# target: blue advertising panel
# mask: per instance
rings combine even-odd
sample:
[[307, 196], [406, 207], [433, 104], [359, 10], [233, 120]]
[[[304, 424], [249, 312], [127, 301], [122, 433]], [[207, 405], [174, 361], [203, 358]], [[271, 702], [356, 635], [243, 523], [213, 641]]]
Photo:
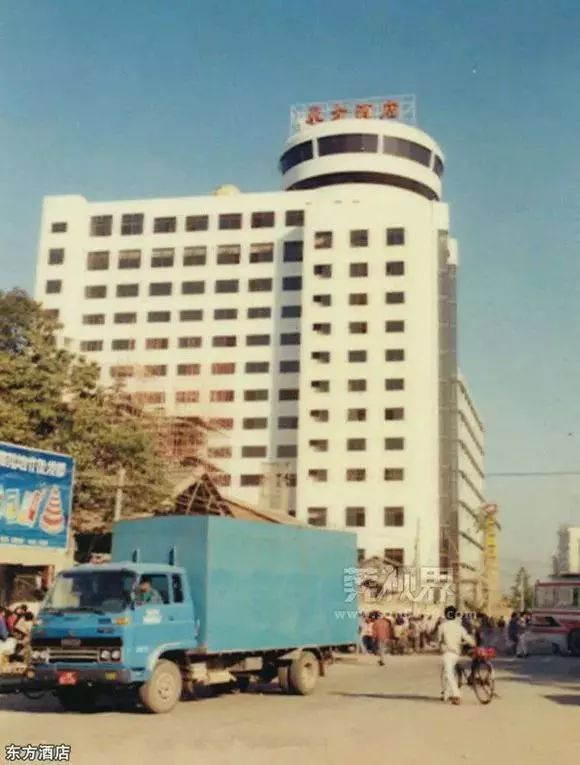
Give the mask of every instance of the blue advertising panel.
[[43, 547], [66, 549], [68, 542], [71, 514], [74, 461], [70, 456], [0, 442], [0, 545]]

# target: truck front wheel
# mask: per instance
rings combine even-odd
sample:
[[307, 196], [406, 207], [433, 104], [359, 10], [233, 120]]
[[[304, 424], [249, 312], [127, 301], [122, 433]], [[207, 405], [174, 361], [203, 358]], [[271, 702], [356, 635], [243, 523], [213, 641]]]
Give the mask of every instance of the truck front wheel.
[[289, 681], [290, 689], [298, 695], [309, 695], [314, 691], [319, 675], [319, 669], [318, 660], [315, 655], [310, 652], [306, 651], [291, 662], [289, 669]]
[[159, 660], [156, 665], [150, 679], [139, 688], [139, 698], [146, 710], [157, 714], [166, 713], [172, 710], [181, 697], [183, 686], [183, 679], [179, 668], [174, 662], [166, 660]]

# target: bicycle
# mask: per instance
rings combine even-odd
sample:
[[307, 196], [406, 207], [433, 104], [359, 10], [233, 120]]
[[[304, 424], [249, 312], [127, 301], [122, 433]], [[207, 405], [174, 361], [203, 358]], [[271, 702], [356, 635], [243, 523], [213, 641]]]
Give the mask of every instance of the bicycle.
[[495, 657], [495, 648], [478, 647], [472, 650], [471, 655], [471, 663], [469, 667], [469, 675], [467, 672], [467, 666], [459, 661], [456, 667], [457, 681], [460, 689], [464, 684], [470, 685], [473, 689], [477, 699], [482, 704], [489, 704], [492, 700], [495, 694], [495, 672], [490, 660]]

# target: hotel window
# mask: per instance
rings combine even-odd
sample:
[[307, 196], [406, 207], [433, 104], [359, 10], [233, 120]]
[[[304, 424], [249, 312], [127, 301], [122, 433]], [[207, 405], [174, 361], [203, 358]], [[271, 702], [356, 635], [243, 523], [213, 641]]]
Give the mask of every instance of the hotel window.
[[404, 390], [404, 379], [400, 378], [390, 378], [385, 380], [385, 390], [389, 391], [393, 391]]
[[210, 392], [210, 402], [219, 402], [223, 403], [232, 402], [235, 400], [235, 392], [232, 390], [215, 390]]
[[273, 280], [270, 278], [263, 278], [261, 279], [250, 279], [248, 283], [248, 292], [272, 292]]
[[301, 290], [302, 286], [302, 278], [299, 276], [290, 276], [286, 277], [283, 277], [282, 283], [282, 287], [284, 291], [296, 291]]
[[314, 409], [316, 410], [310, 410], [309, 414], [312, 419], [318, 422], [324, 422], [324, 423], [329, 421], [329, 410], [320, 410]]
[[351, 422], [356, 421], [366, 421], [367, 417], [367, 410], [363, 408], [351, 408], [347, 410], [347, 421]]
[[105, 314], [90, 314], [88, 315], [82, 315], [82, 325], [105, 325]]
[[212, 343], [213, 347], [235, 347], [237, 343], [237, 339], [236, 336], [213, 336]]
[[405, 244], [405, 232], [404, 228], [388, 228], [386, 232], [386, 244], [389, 246], [396, 246]]
[[215, 283], [215, 291], [217, 294], [236, 293], [239, 291], [239, 280], [217, 280]]
[[362, 438], [352, 438], [347, 440], [346, 447], [348, 451], [352, 452], [357, 451], [366, 451], [366, 439]]
[[203, 311], [199, 309], [192, 309], [180, 311], [179, 316], [180, 321], [201, 321], [203, 318]]
[[235, 265], [240, 263], [241, 253], [241, 249], [240, 245], [219, 245], [217, 248], [217, 265]]
[[139, 235], [143, 233], [144, 221], [144, 215], [140, 213], [138, 214], [123, 214], [121, 221], [121, 235]]
[[279, 389], [279, 401], [295, 401], [299, 400], [299, 389]]
[[405, 349], [387, 349], [385, 352], [385, 360], [388, 362], [400, 362], [405, 360]]
[[50, 249], [49, 252], [48, 261], [49, 265], [60, 265], [64, 263], [65, 250], [61, 248], [56, 249]]
[[[297, 457], [297, 444], [289, 444], [287, 445], [279, 445], [277, 448], [277, 458], [288, 458], [292, 459]], [[295, 485], [294, 483], [290, 485]]]
[[267, 455], [267, 446], [257, 446], [253, 445], [251, 446], [243, 446], [241, 450], [241, 454], [242, 458], [265, 458]]
[[112, 232], [112, 223], [113, 219], [112, 215], [102, 215], [100, 216], [92, 216], [90, 220], [90, 236], [110, 236]]
[[134, 350], [135, 348], [136, 342], [134, 338], [128, 339], [117, 339], [113, 340], [111, 344], [111, 350], [116, 351]]
[[271, 317], [271, 307], [253, 307], [247, 309], [247, 319], [265, 319]]
[[149, 404], [150, 405], [156, 404], [157, 405], [165, 403], [165, 392], [135, 392], [132, 397], [138, 402], [145, 405]]
[[314, 249], [327, 249], [332, 247], [333, 241], [333, 233], [329, 231], [325, 231], [321, 232], [316, 232], [314, 236]]
[[211, 374], [217, 375], [234, 374], [236, 367], [235, 363], [231, 362], [218, 362], [211, 365]]
[[387, 292], [385, 296], [387, 304], [401, 304], [405, 302], [405, 293], [401, 291], [397, 292]]
[[144, 369], [145, 373], [145, 377], [158, 377], [167, 375], [167, 365], [145, 365]]
[[384, 548], [384, 556], [387, 561], [395, 565], [400, 566], [404, 566], [404, 549], [400, 548]]
[[176, 403], [197, 403], [199, 400], [199, 391], [189, 390], [184, 391], [176, 391], [175, 395], [175, 399]]
[[405, 263], [402, 261], [387, 261], [386, 264], [386, 276], [400, 276], [405, 274]]
[[254, 212], [251, 216], [251, 228], [265, 228], [274, 227], [275, 221], [275, 216], [274, 212]]
[[267, 418], [259, 418], [254, 417], [250, 418], [244, 418], [242, 426], [244, 430], [262, 430], [267, 428], [267, 424], [268, 422]]
[[182, 294], [201, 294], [205, 293], [205, 281], [189, 281], [187, 282], [182, 282], [181, 286], [181, 290]]
[[362, 482], [366, 481], [366, 469], [362, 468], [348, 468], [345, 473], [346, 481], [349, 482]]
[[330, 363], [331, 356], [330, 352], [326, 351], [315, 351], [311, 353], [311, 359], [320, 363]]
[[88, 341], [81, 341], [80, 346], [80, 352], [95, 352], [103, 350], [103, 340], [90, 340]]
[[281, 333], [280, 338], [280, 344], [285, 346], [296, 345], [300, 345], [300, 340], [301, 336], [300, 333]]
[[274, 243], [255, 243], [250, 245], [249, 263], [268, 263], [273, 262], [274, 252]]
[[154, 219], [153, 230], [154, 233], [175, 233], [177, 228], [176, 221], [176, 217], [159, 217]]
[[396, 138], [392, 136], [383, 136], [383, 153], [410, 159], [423, 165], [429, 168], [431, 157], [431, 150], [415, 142], [400, 138]]
[[223, 309], [214, 309], [214, 313], [213, 316], [214, 320], [233, 320], [237, 319], [238, 313], [238, 308], [225, 308]]
[[[61, 292], [62, 288], [62, 280], [47, 280], [46, 283], [45, 290], [46, 294], [56, 294]], [[91, 288], [86, 288], [85, 293], [85, 297], [92, 297], [92, 295], [87, 294], [87, 290]]]
[[149, 286], [149, 296], [168, 296], [172, 294], [172, 286], [173, 286], [171, 282], [167, 282], [163, 283], [151, 283]]
[[107, 287], [104, 285], [85, 286], [85, 298], [89, 299], [98, 298], [106, 298], [107, 292]]
[[139, 284], [121, 284], [116, 286], [116, 297], [135, 297], [139, 295]]
[[188, 232], [203, 231], [207, 231], [209, 227], [209, 216], [205, 215], [192, 215], [186, 217], [185, 226], [185, 230]]
[[215, 473], [210, 473], [211, 478], [214, 484], [219, 487], [229, 487], [231, 484], [231, 475], [224, 473], [213, 472]]
[[364, 562], [366, 554], [365, 549], [366, 548], [357, 548], [357, 563], [360, 564]]
[[404, 438], [396, 437], [398, 438], [386, 438], [384, 445], [386, 450], [394, 450], [392, 451], [400, 450], [404, 450]]
[[353, 306], [355, 305], [359, 306], [368, 304], [368, 295], [365, 293], [351, 293], [349, 296], [349, 305]]
[[141, 265], [141, 250], [123, 250], [119, 252], [118, 265], [118, 269], [138, 269]]
[[55, 222], [51, 224], [51, 233], [65, 233], [67, 232], [68, 224], [65, 222]]
[[364, 379], [350, 379], [347, 384], [347, 388], [349, 392], [363, 392], [367, 390], [367, 381]]
[[200, 364], [178, 364], [177, 367], [177, 376], [195, 376], [200, 374], [201, 366]]
[[151, 267], [172, 267], [174, 264], [174, 256], [175, 250], [172, 248], [157, 248], [152, 250]]
[[300, 370], [300, 364], [299, 360], [283, 360], [285, 361], [280, 361], [279, 368], [280, 373], [298, 373]]
[[262, 482], [262, 474], [242, 474], [240, 484], [242, 486], [260, 486]]
[[326, 515], [327, 511], [325, 507], [308, 507], [308, 523], [312, 526], [326, 526]]
[[137, 313], [131, 313], [127, 312], [127, 313], [122, 312], [120, 313], [114, 313], [114, 323], [119, 324], [131, 324], [136, 323], [137, 319]]
[[303, 241], [286, 241], [283, 246], [283, 262], [303, 262]]
[[349, 332], [352, 334], [367, 334], [368, 330], [368, 326], [367, 322], [349, 322]]
[[245, 373], [250, 374], [260, 374], [269, 372], [269, 362], [246, 362], [245, 367]]
[[241, 229], [242, 225], [242, 214], [220, 214], [219, 217], [219, 221], [218, 226], [220, 230], [228, 230]]
[[367, 247], [369, 242], [369, 235], [368, 230], [350, 230], [350, 247]]
[[254, 402], [259, 401], [268, 401], [269, 393], [268, 389], [252, 389], [244, 391], [244, 401], [250, 401]]
[[312, 380], [311, 383], [311, 388], [316, 391], [326, 393], [330, 391], [330, 380]]
[[444, 169], [443, 163], [440, 157], [436, 155], [435, 156], [433, 170], [440, 178], [443, 173]]
[[285, 226], [304, 226], [304, 210], [291, 210], [286, 212], [285, 217]]
[[384, 481], [400, 481], [404, 480], [404, 468], [385, 468], [384, 473]]
[[349, 276], [353, 278], [360, 277], [368, 277], [368, 263], [351, 263], [349, 269]]
[[301, 318], [301, 305], [292, 305], [290, 306], [283, 306], [281, 310], [281, 318]]
[[365, 527], [365, 508], [361, 507], [346, 507], [346, 527]]
[[309, 441], [309, 445], [315, 452], [328, 452], [328, 440], [324, 439], [312, 439]]
[[220, 430], [232, 430], [234, 426], [234, 422], [232, 418], [210, 418], [208, 421], [208, 425], [211, 429]]
[[121, 379], [128, 378], [134, 376], [134, 367], [130, 365], [120, 365], [116, 366], [111, 366], [110, 371], [111, 377], [117, 379]]
[[169, 338], [147, 338], [145, 342], [145, 346], [146, 350], [164, 350], [168, 349], [169, 345]]
[[404, 408], [400, 407], [394, 408], [386, 408], [384, 411], [384, 419], [388, 421], [400, 420], [404, 420]]
[[367, 361], [367, 350], [352, 350], [348, 352], [348, 363], [359, 363]]
[[317, 482], [327, 482], [328, 478], [328, 471], [325, 469], [310, 469], [308, 472], [308, 476], [312, 481]]
[[290, 169], [296, 165], [313, 158], [313, 146], [312, 141], [306, 141], [294, 146], [284, 153], [280, 159], [279, 168], [281, 173], [285, 173]]
[[246, 336], [246, 346], [266, 346], [270, 345], [271, 339], [269, 334], [255, 334]]
[[170, 322], [171, 314], [169, 311], [156, 311], [154, 312], [148, 312], [147, 321], [151, 323]]
[[404, 507], [384, 507], [384, 526], [391, 527], [400, 527], [404, 526]]
[[202, 337], [198, 336], [187, 336], [178, 338], [178, 348], [200, 348], [202, 345]]
[[332, 296], [328, 294], [323, 295], [313, 295], [313, 302], [314, 302], [321, 306], [327, 307], [331, 306], [332, 302]]
[[328, 264], [321, 264], [313, 266], [313, 271], [314, 275], [323, 278], [330, 278], [332, 275], [332, 266]]
[[183, 266], [202, 266], [206, 264], [207, 258], [207, 248], [204, 246], [192, 246], [190, 247], [185, 247], [183, 251]]
[[354, 133], [350, 134], [343, 134], [324, 137], [318, 140], [319, 156], [342, 153], [357, 153], [364, 152], [377, 153], [378, 149], [378, 136], [373, 134]]
[[296, 430], [298, 427], [298, 417], [290, 417], [284, 416], [278, 418], [278, 429], [283, 430]]
[[391, 321], [386, 321], [385, 326], [385, 331], [390, 333], [394, 333], [396, 332], [400, 333], [405, 331], [405, 324], [404, 320], [389, 320]]
[[313, 323], [312, 328], [313, 332], [324, 335], [331, 335], [331, 323]]
[[43, 313], [48, 317], [51, 319], [58, 320], [59, 318], [60, 313], [59, 309], [43, 309]]

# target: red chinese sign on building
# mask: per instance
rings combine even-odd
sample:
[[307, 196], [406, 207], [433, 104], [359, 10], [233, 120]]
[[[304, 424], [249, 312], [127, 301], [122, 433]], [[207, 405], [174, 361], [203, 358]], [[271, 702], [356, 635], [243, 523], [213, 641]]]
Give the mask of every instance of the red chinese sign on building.
[[293, 130], [299, 130], [301, 126], [305, 124], [311, 126], [328, 121], [336, 121], [348, 118], [394, 120], [404, 122], [408, 124], [415, 124], [415, 96], [399, 96], [378, 98], [355, 101], [344, 101], [299, 105], [291, 108], [291, 125]]

